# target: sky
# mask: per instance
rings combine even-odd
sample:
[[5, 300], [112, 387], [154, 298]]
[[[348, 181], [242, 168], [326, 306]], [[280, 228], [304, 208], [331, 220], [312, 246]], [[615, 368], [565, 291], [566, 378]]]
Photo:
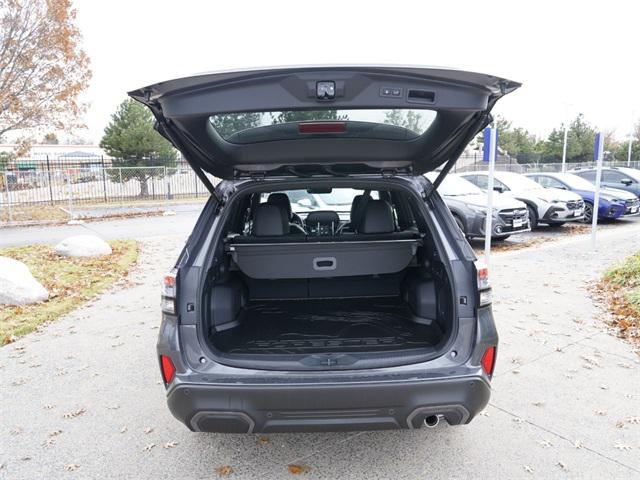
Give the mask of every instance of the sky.
[[631, 130], [632, 118], [640, 119], [640, 2], [635, 0], [598, 2], [547, 0], [441, 1], [299, 1], [112, 0], [108, 2], [75, 0], [78, 24], [83, 34], [85, 52], [90, 56], [93, 73], [91, 84], [84, 96], [90, 105], [84, 119], [88, 130], [77, 132], [80, 137], [98, 143], [110, 117], [129, 90], [164, 80], [209, 71], [278, 65], [341, 64], [401, 64], [451, 67], [501, 76], [524, 83], [522, 88], [501, 100], [493, 111], [541, 137], [570, 117], [582, 112], [591, 124], [624, 140]]

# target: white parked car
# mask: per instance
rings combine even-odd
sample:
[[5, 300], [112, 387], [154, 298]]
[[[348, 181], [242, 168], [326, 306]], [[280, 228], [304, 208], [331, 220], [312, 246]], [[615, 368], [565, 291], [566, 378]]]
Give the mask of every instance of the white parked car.
[[[577, 194], [569, 191], [553, 188], [545, 188], [529, 178], [518, 173], [497, 171], [494, 177], [494, 190], [524, 202], [527, 206], [531, 228], [535, 228], [540, 223], [558, 226], [570, 221], [578, 221], [584, 218], [584, 200]], [[459, 175], [486, 191], [488, 187], [488, 172], [467, 172]]]

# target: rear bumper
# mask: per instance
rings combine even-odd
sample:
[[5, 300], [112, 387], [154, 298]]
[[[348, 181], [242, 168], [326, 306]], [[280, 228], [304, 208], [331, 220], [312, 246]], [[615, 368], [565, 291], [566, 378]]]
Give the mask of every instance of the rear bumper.
[[167, 399], [170, 410], [175, 417], [195, 431], [234, 433], [360, 430], [419, 428], [427, 416], [441, 415], [452, 425], [467, 423], [487, 405], [490, 395], [490, 387], [486, 379], [480, 376], [467, 376], [456, 378], [399, 382], [359, 383], [307, 385], [226, 385], [180, 384], [170, 391]]

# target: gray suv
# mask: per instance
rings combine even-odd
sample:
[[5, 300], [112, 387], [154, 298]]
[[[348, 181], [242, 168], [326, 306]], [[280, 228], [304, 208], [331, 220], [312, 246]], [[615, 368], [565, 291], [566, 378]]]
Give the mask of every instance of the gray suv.
[[[442, 69], [359, 67], [306, 67], [218, 73], [162, 82], [129, 93], [150, 108], [156, 118], [158, 131], [178, 148], [212, 194], [172, 271], [163, 280], [162, 321], [156, 350], [171, 413], [191, 430], [236, 433], [326, 430], [361, 430], [434, 426], [442, 418], [452, 425], [469, 423], [487, 404], [499, 340], [492, 314], [490, 281], [436, 189], [471, 139], [491, 121], [490, 112], [497, 100], [519, 87], [518, 83], [488, 75]], [[295, 213], [290, 200], [308, 194], [352, 198], [348, 211], [341, 215], [330, 209]], [[443, 170], [431, 183], [422, 175], [439, 167]], [[223, 179], [214, 187], [210, 177]]]

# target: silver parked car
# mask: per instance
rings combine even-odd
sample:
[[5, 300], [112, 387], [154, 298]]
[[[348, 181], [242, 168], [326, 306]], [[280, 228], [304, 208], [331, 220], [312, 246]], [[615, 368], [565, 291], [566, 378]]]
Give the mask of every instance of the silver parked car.
[[[583, 220], [584, 215], [584, 201], [578, 194], [560, 189], [545, 188], [523, 175], [517, 173], [496, 171], [494, 181], [494, 190], [512, 197], [525, 203], [529, 212], [529, 219], [531, 228], [535, 228], [540, 223], [557, 226], [562, 225], [567, 222]], [[468, 172], [460, 175], [484, 190], [488, 189], [488, 172]]]
[[[448, 174], [438, 188], [439, 192], [460, 228], [468, 238], [484, 237], [488, 201], [486, 193], [469, 181], [455, 174]], [[509, 196], [496, 192], [493, 197], [492, 214], [492, 239], [497, 240], [504, 240], [513, 234], [525, 232], [530, 230], [528, 209], [526, 204]], [[437, 175], [435, 171], [426, 175], [429, 180], [434, 181]]]

